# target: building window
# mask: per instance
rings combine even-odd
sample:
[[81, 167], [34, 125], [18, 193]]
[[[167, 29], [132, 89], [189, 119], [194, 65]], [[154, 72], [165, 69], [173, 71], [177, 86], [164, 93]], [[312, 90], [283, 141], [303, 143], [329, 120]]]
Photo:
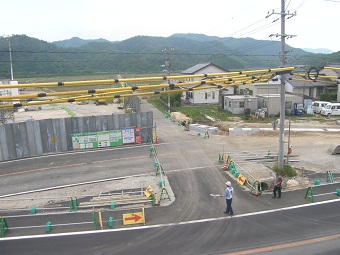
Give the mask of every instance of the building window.
[[215, 92], [212, 92], [212, 99], [215, 99]]
[[244, 102], [239, 102], [239, 108], [244, 108]]
[[205, 93], [205, 99], [209, 98], [208, 97], [208, 93]]

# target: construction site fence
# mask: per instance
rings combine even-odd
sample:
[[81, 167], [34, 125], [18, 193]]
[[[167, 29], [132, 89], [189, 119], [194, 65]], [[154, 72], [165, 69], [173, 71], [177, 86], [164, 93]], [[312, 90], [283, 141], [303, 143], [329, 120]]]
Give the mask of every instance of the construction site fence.
[[32, 120], [23, 122], [4, 124], [0, 124], [0, 161], [4, 161], [42, 155], [47, 154], [64, 152], [73, 150], [72, 138], [72, 134], [107, 131], [112, 130], [120, 130], [124, 128], [141, 128], [142, 143], [147, 143], [153, 132], [153, 112], [145, 112], [105, 115], [99, 116], [72, 117], [68, 118], [62, 118], [39, 120]]

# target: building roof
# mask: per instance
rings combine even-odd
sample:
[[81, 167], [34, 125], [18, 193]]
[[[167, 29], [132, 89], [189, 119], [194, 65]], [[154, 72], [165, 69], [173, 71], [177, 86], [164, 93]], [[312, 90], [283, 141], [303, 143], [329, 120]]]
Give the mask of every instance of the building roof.
[[[282, 96], [279, 94], [260, 94], [256, 96], [259, 96], [257, 97], [270, 98], [279, 98]], [[286, 99], [287, 98], [302, 97], [302, 95], [289, 94], [285, 94]]]
[[236, 95], [227, 95], [223, 97], [233, 100], [243, 100], [247, 98], [252, 99], [257, 99], [257, 97], [256, 96]]
[[182, 70], [182, 74], [193, 74], [197, 73], [201, 70], [208, 66], [215, 66], [217, 68], [221, 69], [226, 72], [228, 72], [227, 70], [214, 64], [210, 62], [206, 63], [204, 63], [196, 64], [196, 65], [189, 68], [183, 71]]

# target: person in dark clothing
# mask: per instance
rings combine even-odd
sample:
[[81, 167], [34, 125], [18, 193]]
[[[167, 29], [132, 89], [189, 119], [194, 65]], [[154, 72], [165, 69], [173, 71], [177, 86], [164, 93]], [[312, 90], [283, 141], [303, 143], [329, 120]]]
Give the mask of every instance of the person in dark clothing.
[[276, 192], [278, 192], [278, 198], [281, 198], [282, 181], [282, 178], [279, 173], [276, 173], [276, 178], [273, 191], [273, 198], [276, 198]]

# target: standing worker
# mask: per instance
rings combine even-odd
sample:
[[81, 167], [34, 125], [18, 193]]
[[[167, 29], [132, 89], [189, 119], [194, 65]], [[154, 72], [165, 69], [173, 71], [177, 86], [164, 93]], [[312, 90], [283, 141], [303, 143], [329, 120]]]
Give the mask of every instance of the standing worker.
[[228, 181], [226, 183], [227, 188], [226, 188], [224, 196], [225, 196], [226, 200], [226, 206], [227, 204], [226, 211], [223, 213], [229, 213], [231, 215], [235, 214], [233, 213], [232, 204], [232, 197], [234, 190], [232, 186], [231, 187], [231, 183], [232, 182]]
[[276, 173], [276, 178], [273, 191], [273, 198], [276, 198], [276, 191], [278, 191], [278, 198], [281, 198], [282, 181], [282, 178], [279, 173]]

